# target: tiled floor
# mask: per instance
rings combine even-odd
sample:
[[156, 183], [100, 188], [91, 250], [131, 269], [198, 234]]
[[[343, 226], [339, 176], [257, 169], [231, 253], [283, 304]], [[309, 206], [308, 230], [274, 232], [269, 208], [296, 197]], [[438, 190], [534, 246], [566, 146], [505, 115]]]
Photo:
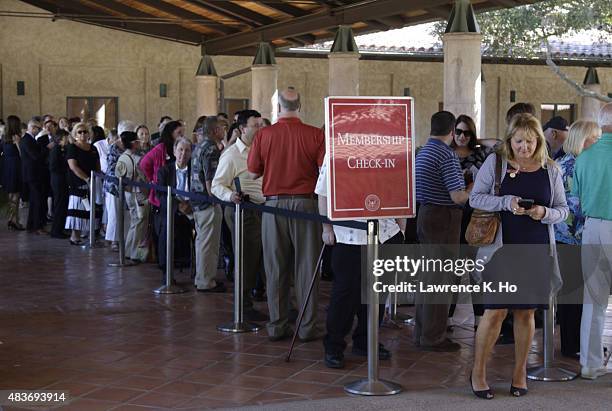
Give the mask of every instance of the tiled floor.
[[[217, 332], [216, 325], [232, 319], [232, 295], [201, 295], [191, 290], [183, 295], [158, 296], [151, 292], [160, 282], [159, 271], [152, 265], [120, 269], [106, 267], [108, 263], [117, 259], [117, 254], [106, 248], [89, 251], [74, 247], [63, 241], [21, 233], [9, 233], [3, 228], [0, 233], [0, 305], [0, 389], [44, 389], [69, 391], [73, 399], [65, 410], [98, 410], [199, 409], [274, 403], [345, 396], [343, 385], [368, 374], [365, 359], [347, 354], [347, 367], [343, 370], [329, 370], [322, 362], [322, 342], [298, 343], [291, 362], [284, 362], [289, 342], [270, 343], [264, 332], [236, 335]], [[452, 337], [463, 345], [463, 350], [454, 354], [421, 353], [413, 347], [410, 327], [398, 329], [382, 328], [381, 339], [393, 353], [393, 360], [381, 362], [380, 376], [401, 383], [407, 391], [466, 385], [466, 372], [471, 361], [473, 336], [467, 307], [462, 307], [458, 315], [465, 323], [457, 327]], [[514, 346], [497, 347], [490, 368], [490, 379], [510, 380]], [[320, 320], [324, 320], [324, 308], [329, 295], [330, 283], [323, 282], [321, 288]], [[530, 360], [534, 363], [540, 361], [538, 332]], [[606, 340], [612, 343], [612, 320], [608, 317]], [[189, 273], [178, 273], [178, 282], [189, 283]]]

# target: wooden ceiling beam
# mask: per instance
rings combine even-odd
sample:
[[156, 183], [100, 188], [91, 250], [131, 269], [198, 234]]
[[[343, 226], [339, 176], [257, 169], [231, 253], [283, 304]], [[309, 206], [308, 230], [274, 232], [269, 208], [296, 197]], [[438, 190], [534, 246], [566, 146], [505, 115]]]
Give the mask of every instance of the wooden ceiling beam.
[[163, 12], [164, 13], [169, 14], [193, 24], [199, 24], [199, 21], [206, 21], [204, 27], [208, 27], [217, 31], [222, 34], [231, 34], [240, 31], [238, 29], [210, 19], [187, 10], [159, 0], [136, 0], [136, 2], [154, 8]]
[[[24, 2], [36, 7], [49, 11], [50, 13], [57, 14], [61, 18], [129, 32], [191, 44], [200, 44], [202, 37], [202, 33], [198, 33], [175, 25], [157, 24], [153, 25], [139, 22], [121, 21], [111, 21], [88, 18], [87, 16], [114, 17], [118, 17], [118, 15], [111, 15], [107, 13], [103, 13], [98, 9], [91, 8], [80, 3], [76, 4], [71, 1], [63, 1], [61, 5], [49, 0], [24, 0]], [[71, 15], [68, 17], [62, 17], [62, 14]], [[85, 15], [85, 17], [79, 17], [79, 15]], [[119, 15], [123, 13], [118, 12]]]
[[293, 19], [258, 28], [251, 31], [231, 35], [205, 42], [206, 50], [211, 54], [221, 54], [251, 46], [261, 41], [269, 41], [280, 38], [285, 38], [310, 33], [318, 30], [331, 28], [343, 24], [352, 24], [357, 22], [371, 20], [383, 17], [392, 16], [413, 10], [420, 10], [447, 4], [449, 0], [413, 0], [409, 2], [405, 0], [378, 0], [376, 1], [353, 4], [321, 11], [306, 16]]

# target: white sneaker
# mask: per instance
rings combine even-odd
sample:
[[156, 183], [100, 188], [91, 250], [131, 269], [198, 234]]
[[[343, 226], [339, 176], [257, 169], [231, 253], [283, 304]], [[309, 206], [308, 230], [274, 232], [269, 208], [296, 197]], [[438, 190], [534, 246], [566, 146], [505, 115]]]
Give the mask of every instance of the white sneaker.
[[594, 380], [598, 378], [607, 374], [607, 369], [603, 368], [596, 368], [582, 367], [581, 370], [581, 378], [586, 379]]

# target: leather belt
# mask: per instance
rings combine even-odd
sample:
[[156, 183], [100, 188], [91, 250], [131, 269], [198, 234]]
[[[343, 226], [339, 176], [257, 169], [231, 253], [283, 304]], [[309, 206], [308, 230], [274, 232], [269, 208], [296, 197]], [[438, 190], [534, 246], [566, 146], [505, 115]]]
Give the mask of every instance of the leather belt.
[[296, 194], [292, 195], [280, 195], [266, 196], [265, 199], [267, 200], [271, 200], [292, 199], [314, 199], [316, 195], [312, 194]]

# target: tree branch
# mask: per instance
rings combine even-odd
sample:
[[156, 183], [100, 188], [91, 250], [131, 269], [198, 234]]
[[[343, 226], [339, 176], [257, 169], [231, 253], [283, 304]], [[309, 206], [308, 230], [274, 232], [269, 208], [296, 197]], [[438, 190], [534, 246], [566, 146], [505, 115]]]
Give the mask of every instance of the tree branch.
[[570, 78], [564, 73], [560, 69], [554, 62], [552, 59], [552, 53], [551, 46], [547, 39], [545, 39], [546, 53], [546, 63], [549, 68], [560, 78], [577, 91], [579, 95], [586, 97], [594, 98], [601, 101], [606, 102], [612, 102], [612, 98], [603, 95], [593, 91], [587, 89], [582, 85], [576, 82]]

